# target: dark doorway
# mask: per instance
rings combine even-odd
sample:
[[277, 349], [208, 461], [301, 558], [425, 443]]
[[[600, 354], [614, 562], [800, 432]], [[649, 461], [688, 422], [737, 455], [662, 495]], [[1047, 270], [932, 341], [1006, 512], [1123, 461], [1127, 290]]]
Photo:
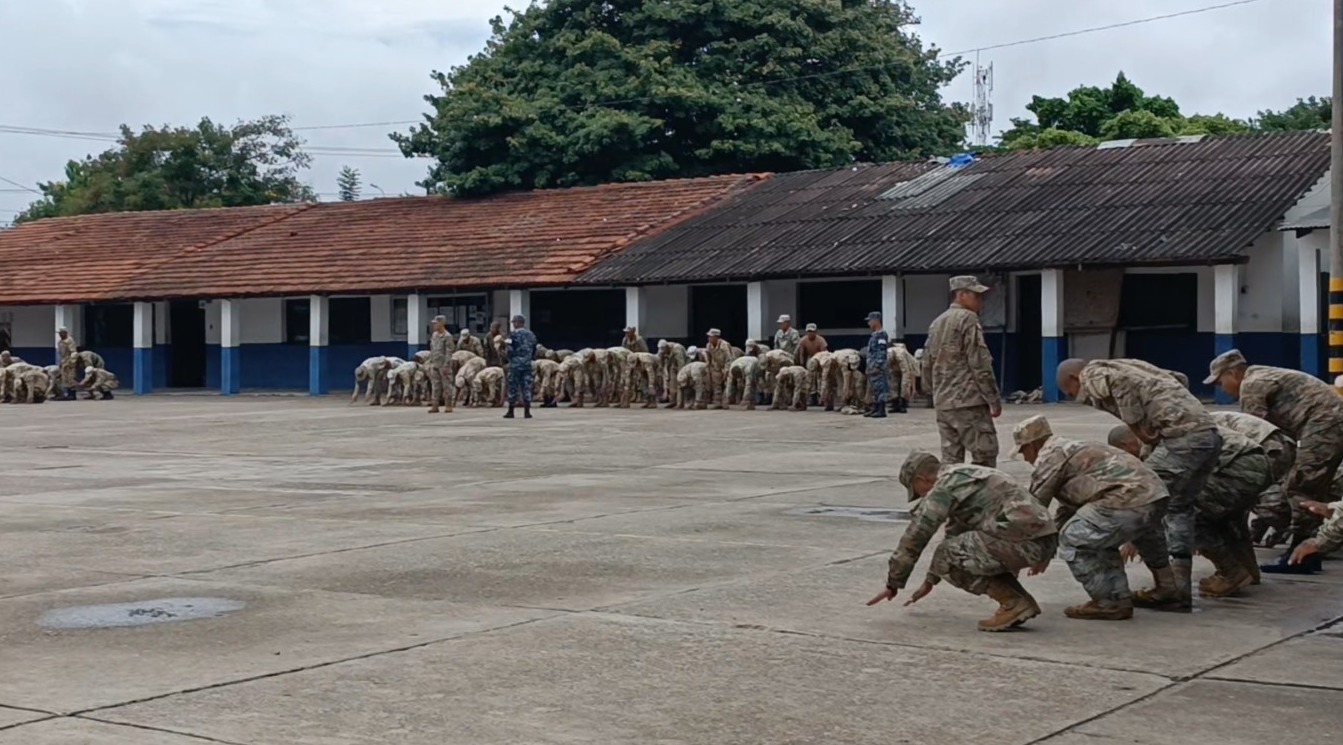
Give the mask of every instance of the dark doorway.
[[623, 290], [588, 290], [568, 289], [555, 291], [535, 291], [530, 294], [530, 326], [540, 343], [552, 349], [580, 349], [586, 347], [602, 348], [619, 345], [625, 323], [625, 294]]
[[1016, 389], [1028, 391], [1041, 387], [1043, 380], [1041, 368], [1043, 351], [1042, 332], [1042, 279], [1040, 275], [1021, 275], [1017, 279], [1016, 365]]
[[206, 388], [206, 315], [198, 300], [185, 301], [173, 301], [169, 303], [168, 323], [169, 335], [168, 386], [172, 388]]
[[743, 345], [748, 335], [747, 304], [747, 289], [745, 285], [706, 285], [691, 287], [689, 340], [693, 344], [702, 345], [710, 328], [718, 328], [727, 341], [738, 346]]

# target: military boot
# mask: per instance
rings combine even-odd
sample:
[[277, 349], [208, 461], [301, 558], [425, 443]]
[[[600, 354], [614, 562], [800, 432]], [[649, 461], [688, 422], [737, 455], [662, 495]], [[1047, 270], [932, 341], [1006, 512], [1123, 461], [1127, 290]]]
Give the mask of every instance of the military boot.
[[1103, 620], [1107, 621], [1130, 620], [1133, 615], [1133, 601], [1129, 599], [1108, 601], [1102, 603], [1092, 600], [1082, 605], [1065, 608], [1064, 613], [1068, 618], [1080, 620]]
[[1039, 615], [1040, 609], [1034, 600], [1020, 585], [1011, 575], [992, 578], [985, 592], [1000, 605], [994, 616], [978, 621], [979, 630], [989, 632], [998, 632], [1005, 631]]
[[533, 419], [533, 416], [530, 411], [531, 407], [530, 403], [524, 403], [524, 419]]
[[439, 413], [440, 410], [437, 404], [436, 404], [430, 408], [429, 407], [428, 413], [432, 414]]
[[908, 412], [908, 403], [906, 399], [902, 398], [896, 398], [895, 403], [894, 412], [903, 414]]
[[1190, 604], [1187, 599], [1182, 598], [1183, 593], [1177, 582], [1177, 578], [1173, 567], [1169, 566], [1152, 570], [1155, 585], [1152, 589], [1140, 590], [1133, 594], [1133, 603], [1134, 607], [1166, 611], [1179, 611], [1188, 609]]

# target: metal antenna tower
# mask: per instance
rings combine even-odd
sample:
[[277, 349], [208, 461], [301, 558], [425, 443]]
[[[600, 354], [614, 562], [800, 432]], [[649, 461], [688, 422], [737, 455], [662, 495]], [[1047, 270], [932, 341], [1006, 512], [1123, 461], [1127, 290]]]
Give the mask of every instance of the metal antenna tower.
[[986, 68], [980, 64], [977, 51], [974, 69], [974, 97], [971, 110], [971, 128], [973, 144], [979, 147], [987, 146], [992, 135], [993, 107], [991, 100], [994, 86], [994, 74], [992, 62]]

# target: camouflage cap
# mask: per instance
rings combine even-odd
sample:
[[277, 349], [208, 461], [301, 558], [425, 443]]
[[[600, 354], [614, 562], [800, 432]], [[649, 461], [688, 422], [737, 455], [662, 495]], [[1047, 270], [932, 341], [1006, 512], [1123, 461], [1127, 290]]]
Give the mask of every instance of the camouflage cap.
[[632, 332], [636, 330], [635, 327], [631, 326], [626, 326], [623, 328], [623, 332], [627, 333]]
[[921, 498], [914, 493], [912, 486], [915, 475], [926, 468], [931, 464], [939, 464], [940, 462], [936, 456], [929, 452], [916, 450], [910, 453], [902, 465], [899, 474], [898, 480], [907, 490], [907, 500], [909, 509], [913, 509], [916, 504]]
[[441, 315], [436, 315], [433, 320], [434, 323], [441, 323], [446, 324], [447, 320], [445, 316]]
[[776, 323], [781, 324], [787, 322], [791, 323], [791, 315], [783, 314], [778, 317]]
[[721, 331], [716, 328], [710, 328], [707, 334], [708, 337], [721, 337]]
[[1034, 415], [1016, 424], [1013, 430], [1013, 438], [1015, 446], [1014, 452], [1019, 453], [1024, 446], [1052, 436], [1052, 429], [1046, 418], [1042, 415]]
[[979, 294], [988, 292], [990, 288], [980, 283], [977, 277], [969, 275], [950, 277], [949, 284], [951, 291], [967, 291]]
[[866, 317], [866, 321], [882, 321], [882, 314], [877, 311], [873, 311], [868, 313]]
[[513, 316], [511, 320], [514, 323], [525, 323], [526, 319], [523, 315], [518, 314]]
[[1204, 380], [1204, 384], [1216, 384], [1222, 375], [1240, 366], [1248, 365], [1248, 361], [1238, 349], [1232, 349], [1215, 357], [1209, 365], [1210, 375]]
[[808, 332], [814, 332], [818, 330], [817, 324], [813, 323], [807, 323], [805, 329]]

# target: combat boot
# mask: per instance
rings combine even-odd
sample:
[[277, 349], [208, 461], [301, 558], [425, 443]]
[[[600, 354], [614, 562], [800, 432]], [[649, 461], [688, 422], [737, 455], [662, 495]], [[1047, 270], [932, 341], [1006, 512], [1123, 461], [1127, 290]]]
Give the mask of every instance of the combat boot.
[[877, 404], [869, 415], [872, 418], [887, 418], [887, 413], [885, 403], [881, 404]]
[[430, 408], [429, 407], [428, 413], [432, 414], [437, 413], [439, 413], [440, 409], [437, 405], [435, 405]]
[[1150, 589], [1136, 591], [1133, 595], [1133, 606], [1140, 608], [1151, 609], [1163, 611], [1181, 611], [1190, 609], [1190, 600], [1182, 597], [1183, 593], [1177, 579], [1174, 567], [1168, 566], [1160, 569], [1152, 570], [1155, 586]]
[[516, 406], [510, 402], [508, 406], [507, 412], [502, 417], [506, 419], [511, 419], [515, 418], [514, 407]]
[[1133, 615], [1133, 603], [1131, 599], [1115, 601], [1109, 601], [1102, 603], [1092, 600], [1082, 605], [1065, 608], [1064, 613], [1068, 618], [1080, 620], [1102, 620], [1107, 621], [1130, 620]]
[[989, 632], [998, 632], [1005, 631], [1039, 615], [1041, 610], [1034, 600], [1014, 578], [1009, 575], [992, 578], [985, 592], [1000, 605], [994, 616], [977, 622], [979, 630]]
[[533, 417], [530, 411], [531, 407], [529, 403], [524, 403], [524, 419], [532, 419]]

